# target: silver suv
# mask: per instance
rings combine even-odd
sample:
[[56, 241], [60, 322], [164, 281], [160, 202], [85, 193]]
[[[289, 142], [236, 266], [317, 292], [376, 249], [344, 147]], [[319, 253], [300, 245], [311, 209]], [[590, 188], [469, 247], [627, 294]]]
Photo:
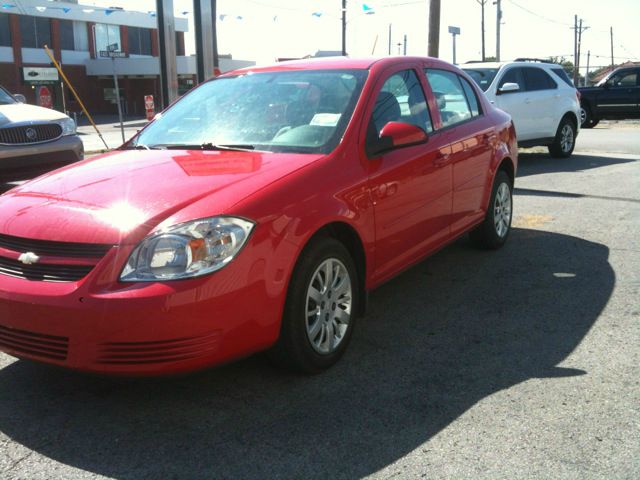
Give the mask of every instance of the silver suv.
[[469, 63], [459, 66], [474, 79], [491, 102], [511, 115], [515, 126], [519, 147], [547, 146], [551, 156], [565, 158], [571, 155], [575, 146], [575, 141], [580, 129], [580, 96], [561, 65], [534, 59], [518, 59], [512, 62], [492, 63]]
[[31, 174], [35, 172], [41, 173], [82, 159], [84, 152], [82, 141], [76, 133], [76, 126], [74, 120], [62, 113], [51, 109], [25, 104], [19, 101], [2, 87], [0, 87], [0, 179], [4, 180]]

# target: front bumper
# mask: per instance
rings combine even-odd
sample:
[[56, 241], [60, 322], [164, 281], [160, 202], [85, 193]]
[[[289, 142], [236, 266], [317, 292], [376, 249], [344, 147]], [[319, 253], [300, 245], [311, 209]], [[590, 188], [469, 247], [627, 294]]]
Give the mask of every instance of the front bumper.
[[36, 170], [42, 172], [82, 160], [84, 155], [84, 149], [82, 141], [78, 135], [68, 135], [60, 138], [54, 141], [30, 145], [9, 146], [5, 145], [0, 145], [0, 174], [29, 172]]
[[212, 275], [189, 280], [152, 283], [120, 283], [106, 278], [118, 275], [110, 265], [119, 264], [114, 260], [125, 256], [114, 247], [88, 276], [76, 282], [40, 282], [0, 275], [0, 350], [12, 355], [79, 370], [102, 373], [128, 375], [161, 375], [194, 370], [228, 361], [266, 348], [276, 341], [284, 295], [269, 295], [262, 279], [252, 273], [252, 255], [241, 255], [228, 266]]

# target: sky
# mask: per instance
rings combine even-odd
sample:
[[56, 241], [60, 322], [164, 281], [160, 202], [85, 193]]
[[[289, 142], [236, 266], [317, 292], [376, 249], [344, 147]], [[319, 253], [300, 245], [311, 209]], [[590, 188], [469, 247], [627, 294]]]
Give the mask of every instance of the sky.
[[[581, 52], [581, 65], [586, 66], [589, 50], [591, 68], [610, 64], [610, 30], [612, 26], [615, 64], [630, 60], [640, 61], [640, 45], [637, 24], [640, 14], [640, 0], [502, 0], [501, 59], [506, 60], [521, 57], [545, 58], [555, 56], [573, 60], [574, 34], [572, 29], [575, 15], [583, 20]], [[240, 59], [270, 64], [277, 57], [300, 57], [322, 50], [341, 50], [341, 0], [217, 0], [219, 52]], [[347, 0], [347, 51], [352, 56], [388, 55], [389, 24], [391, 28], [392, 55], [399, 54], [399, 44], [407, 35], [407, 55], [427, 55], [429, 0], [372, 0], [364, 2]], [[481, 59], [481, 0], [441, 0], [440, 58], [452, 61], [452, 37], [448, 32], [448, 25], [461, 28], [456, 49], [458, 63]], [[485, 51], [487, 56], [494, 56], [496, 44], [496, 7], [491, 0], [485, 0]], [[91, 4], [99, 6], [121, 6], [129, 10], [155, 11], [155, 0], [80, 0], [80, 4]], [[175, 15], [191, 20], [186, 40], [187, 54], [194, 53], [193, 43], [192, 4], [191, 0], [174, 0]], [[363, 3], [376, 13], [364, 14]]]

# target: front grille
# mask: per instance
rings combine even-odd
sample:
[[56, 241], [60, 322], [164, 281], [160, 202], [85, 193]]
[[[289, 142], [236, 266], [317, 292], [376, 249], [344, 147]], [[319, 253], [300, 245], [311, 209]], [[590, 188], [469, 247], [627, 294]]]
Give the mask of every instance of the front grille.
[[90, 257], [93, 258], [102, 258], [108, 251], [112, 245], [96, 244], [90, 244], [66, 242], [59, 242], [28, 239], [0, 234], [0, 247], [17, 252], [32, 252], [40, 256], [54, 256], [80, 258]]
[[26, 265], [21, 262], [3, 257], [0, 257], [0, 274], [30, 280], [57, 282], [69, 282], [79, 280], [85, 276], [93, 269], [94, 265], [79, 265], [47, 264], [41, 263]]
[[20, 145], [37, 143], [49, 141], [59, 138], [62, 134], [62, 128], [59, 124], [53, 123], [48, 123], [44, 124], [26, 125], [20, 126], [0, 128], [0, 144], [11, 145]]
[[68, 345], [69, 339], [65, 337], [47, 335], [5, 327], [0, 325], [0, 349], [8, 351], [17, 355], [25, 355], [60, 361], [66, 360], [68, 351]]
[[111, 342], [100, 345], [100, 351], [97, 360], [98, 364], [127, 365], [163, 363], [189, 360], [210, 355], [218, 350], [221, 338], [221, 331], [214, 331], [209, 334], [202, 336], [159, 341], [137, 342]]

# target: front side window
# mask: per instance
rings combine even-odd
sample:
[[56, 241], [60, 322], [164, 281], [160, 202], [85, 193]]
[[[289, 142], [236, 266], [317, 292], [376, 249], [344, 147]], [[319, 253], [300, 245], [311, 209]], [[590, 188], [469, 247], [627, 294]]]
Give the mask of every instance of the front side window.
[[624, 73], [613, 75], [608, 83], [612, 86], [617, 87], [633, 87], [637, 85], [637, 72], [628, 72]]
[[525, 90], [525, 85], [523, 76], [522, 72], [522, 68], [511, 68], [504, 74], [500, 81], [498, 85], [498, 90], [507, 83], [515, 83], [519, 85], [520, 92]]
[[15, 99], [6, 91], [2, 88], [0, 88], [0, 105], [4, 105], [17, 103]]
[[385, 81], [377, 98], [371, 118], [370, 135], [376, 134], [390, 121], [408, 123], [419, 127], [428, 133], [433, 130], [425, 96], [416, 73], [412, 70], [406, 70], [392, 75]]
[[553, 79], [542, 69], [533, 67], [528, 67], [523, 69], [525, 80], [526, 90], [529, 91], [556, 89], [557, 85]]
[[313, 153], [328, 153], [336, 147], [347, 126], [367, 75], [366, 70], [307, 70], [251, 73], [209, 81], [190, 92], [164, 113], [136, 137], [133, 146], [137, 145], [152, 148], [238, 148], [280, 152]]
[[427, 78], [434, 94], [442, 122], [442, 126], [446, 127], [466, 121], [472, 117], [472, 113], [469, 104], [458, 75], [450, 71], [435, 69], [426, 69]]

